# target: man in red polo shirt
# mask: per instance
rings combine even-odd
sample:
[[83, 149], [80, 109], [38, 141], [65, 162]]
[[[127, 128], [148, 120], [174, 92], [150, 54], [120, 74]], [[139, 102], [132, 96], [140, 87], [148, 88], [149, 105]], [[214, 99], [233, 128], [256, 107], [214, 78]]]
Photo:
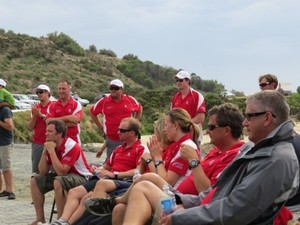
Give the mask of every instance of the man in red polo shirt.
[[49, 107], [47, 112], [46, 119], [47, 123], [52, 120], [56, 120], [58, 119], [64, 121], [67, 127], [67, 137], [71, 138], [78, 143], [81, 144], [80, 139], [80, 122], [83, 116], [83, 113], [81, 104], [70, 96], [71, 88], [72, 88], [71, 83], [67, 80], [61, 80], [58, 85], [58, 95], [59, 99]]
[[67, 129], [64, 123], [60, 120], [53, 120], [48, 123], [46, 130], [46, 140], [40, 161], [38, 166], [40, 174], [33, 175], [30, 182], [32, 200], [36, 211], [36, 218], [31, 225], [36, 225], [40, 222], [45, 223], [44, 210], [43, 206], [45, 199], [44, 194], [54, 189], [55, 196], [55, 200], [57, 208], [58, 216], [61, 216], [69, 189], [79, 185], [85, 182], [87, 177], [91, 177], [90, 168], [80, 146], [72, 139], [66, 136], [66, 131]]
[[34, 90], [40, 101], [40, 103], [33, 106], [31, 110], [31, 114], [28, 126], [30, 131], [33, 131], [32, 148], [31, 156], [32, 164], [32, 172], [35, 173], [39, 173], [38, 166], [40, 159], [44, 146], [46, 139], [45, 132], [46, 134], [46, 124], [45, 119], [49, 105], [51, 104], [50, 97], [50, 88], [46, 85], [42, 84], [37, 87]]
[[[123, 82], [118, 79], [115, 79], [110, 82], [109, 88], [110, 90], [110, 95], [102, 98], [92, 106], [90, 110], [90, 114], [92, 119], [98, 127], [100, 131], [106, 135], [107, 157], [109, 157], [114, 149], [118, 146], [122, 144], [121, 140], [119, 139], [118, 128], [122, 119], [129, 117], [134, 117], [140, 119], [142, 112], [142, 107], [140, 103], [136, 99], [131, 96], [124, 94], [123, 91], [124, 86]], [[101, 123], [98, 117], [97, 117], [100, 113], [102, 116], [102, 121]]]
[[190, 87], [190, 78], [191, 80], [190, 74], [186, 71], [180, 70], [175, 76], [176, 84], [179, 90], [173, 97], [172, 100], [171, 105], [171, 109], [176, 108], [182, 108], [186, 110], [190, 115], [192, 119], [192, 122], [199, 125], [201, 133], [200, 136], [199, 141], [203, 140], [202, 139], [202, 125], [204, 121], [206, 111], [205, 100], [202, 94], [199, 92]]

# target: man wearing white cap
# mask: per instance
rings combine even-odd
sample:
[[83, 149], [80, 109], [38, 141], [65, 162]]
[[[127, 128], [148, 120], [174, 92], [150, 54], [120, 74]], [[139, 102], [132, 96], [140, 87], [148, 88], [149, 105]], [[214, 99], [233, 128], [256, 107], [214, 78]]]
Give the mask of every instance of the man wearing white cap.
[[12, 109], [15, 108], [15, 101], [12, 95], [9, 91], [7, 91], [5, 87], [6, 87], [6, 82], [2, 79], [0, 79], [0, 107], [7, 106]]
[[[200, 126], [200, 130], [202, 131], [202, 125], [204, 121], [205, 117], [206, 109], [205, 100], [202, 94], [199, 92], [190, 87], [190, 78], [191, 80], [190, 74], [186, 71], [180, 70], [175, 76], [176, 84], [179, 90], [173, 97], [171, 104], [171, 109], [178, 108], [182, 108], [186, 110], [190, 115], [192, 119], [192, 121]], [[202, 135], [200, 135], [200, 137], [199, 141], [201, 141], [202, 137]]]
[[[130, 117], [134, 117], [140, 119], [142, 112], [142, 107], [140, 103], [136, 99], [131, 96], [123, 94], [123, 90], [124, 86], [123, 82], [118, 79], [115, 79], [110, 82], [109, 87], [110, 91], [110, 95], [102, 98], [93, 105], [90, 110], [90, 114], [92, 119], [96, 124], [101, 132], [102, 132], [106, 135], [107, 155], [108, 158], [112, 152], [117, 146], [122, 144], [119, 138], [118, 129], [120, 122], [125, 118]], [[103, 121], [102, 123], [97, 116], [101, 113]], [[99, 158], [102, 153], [98, 151], [97, 155]]]
[[33, 89], [33, 90], [36, 94], [38, 97], [40, 101], [40, 103], [33, 106], [31, 110], [31, 114], [29, 122], [29, 131], [33, 131], [32, 146], [31, 158], [32, 162], [32, 172], [35, 173], [39, 173], [38, 166], [44, 147], [44, 144], [46, 140], [46, 124], [45, 120], [48, 108], [51, 103], [50, 98], [51, 93], [50, 92], [50, 88], [46, 85], [42, 84]]

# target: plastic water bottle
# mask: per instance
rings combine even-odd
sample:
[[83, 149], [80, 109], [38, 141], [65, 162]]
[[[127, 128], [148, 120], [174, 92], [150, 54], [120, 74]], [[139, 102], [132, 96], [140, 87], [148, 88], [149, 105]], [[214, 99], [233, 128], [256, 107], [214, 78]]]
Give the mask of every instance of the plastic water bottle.
[[163, 188], [163, 190], [166, 195], [163, 196], [161, 200], [161, 205], [163, 214], [166, 215], [171, 213], [175, 211], [176, 209], [176, 201], [174, 193], [169, 189], [169, 185], [164, 185]]
[[139, 177], [141, 176], [141, 175], [138, 169], [135, 169], [134, 171], [134, 175], [132, 179], [133, 179], [133, 181]]

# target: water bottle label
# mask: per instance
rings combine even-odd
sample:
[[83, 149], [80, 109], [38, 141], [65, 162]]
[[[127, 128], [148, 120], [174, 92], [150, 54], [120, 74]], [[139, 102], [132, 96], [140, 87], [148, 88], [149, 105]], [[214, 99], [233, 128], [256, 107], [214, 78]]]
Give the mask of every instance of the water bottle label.
[[170, 197], [169, 199], [165, 199], [161, 200], [161, 202], [162, 210], [164, 214], [169, 214], [173, 212], [172, 201], [172, 200]]

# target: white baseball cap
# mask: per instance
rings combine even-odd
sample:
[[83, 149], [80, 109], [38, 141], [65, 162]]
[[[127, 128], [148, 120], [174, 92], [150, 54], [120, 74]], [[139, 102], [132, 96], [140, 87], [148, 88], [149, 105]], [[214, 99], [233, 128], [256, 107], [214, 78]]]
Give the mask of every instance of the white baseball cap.
[[6, 82], [2, 79], [0, 79], [0, 85], [4, 87], [6, 87]]
[[110, 82], [110, 87], [112, 85], [117, 86], [123, 88], [124, 86], [123, 82], [122, 81], [118, 79], [115, 79]]
[[34, 91], [32, 92], [36, 92], [38, 90], [45, 90], [50, 93], [50, 89], [47, 85], [41, 84], [32, 90]]
[[182, 70], [180, 71], [174, 76], [180, 79], [185, 79], [186, 78], [190, 80], [190, 74], [186, 71]]

